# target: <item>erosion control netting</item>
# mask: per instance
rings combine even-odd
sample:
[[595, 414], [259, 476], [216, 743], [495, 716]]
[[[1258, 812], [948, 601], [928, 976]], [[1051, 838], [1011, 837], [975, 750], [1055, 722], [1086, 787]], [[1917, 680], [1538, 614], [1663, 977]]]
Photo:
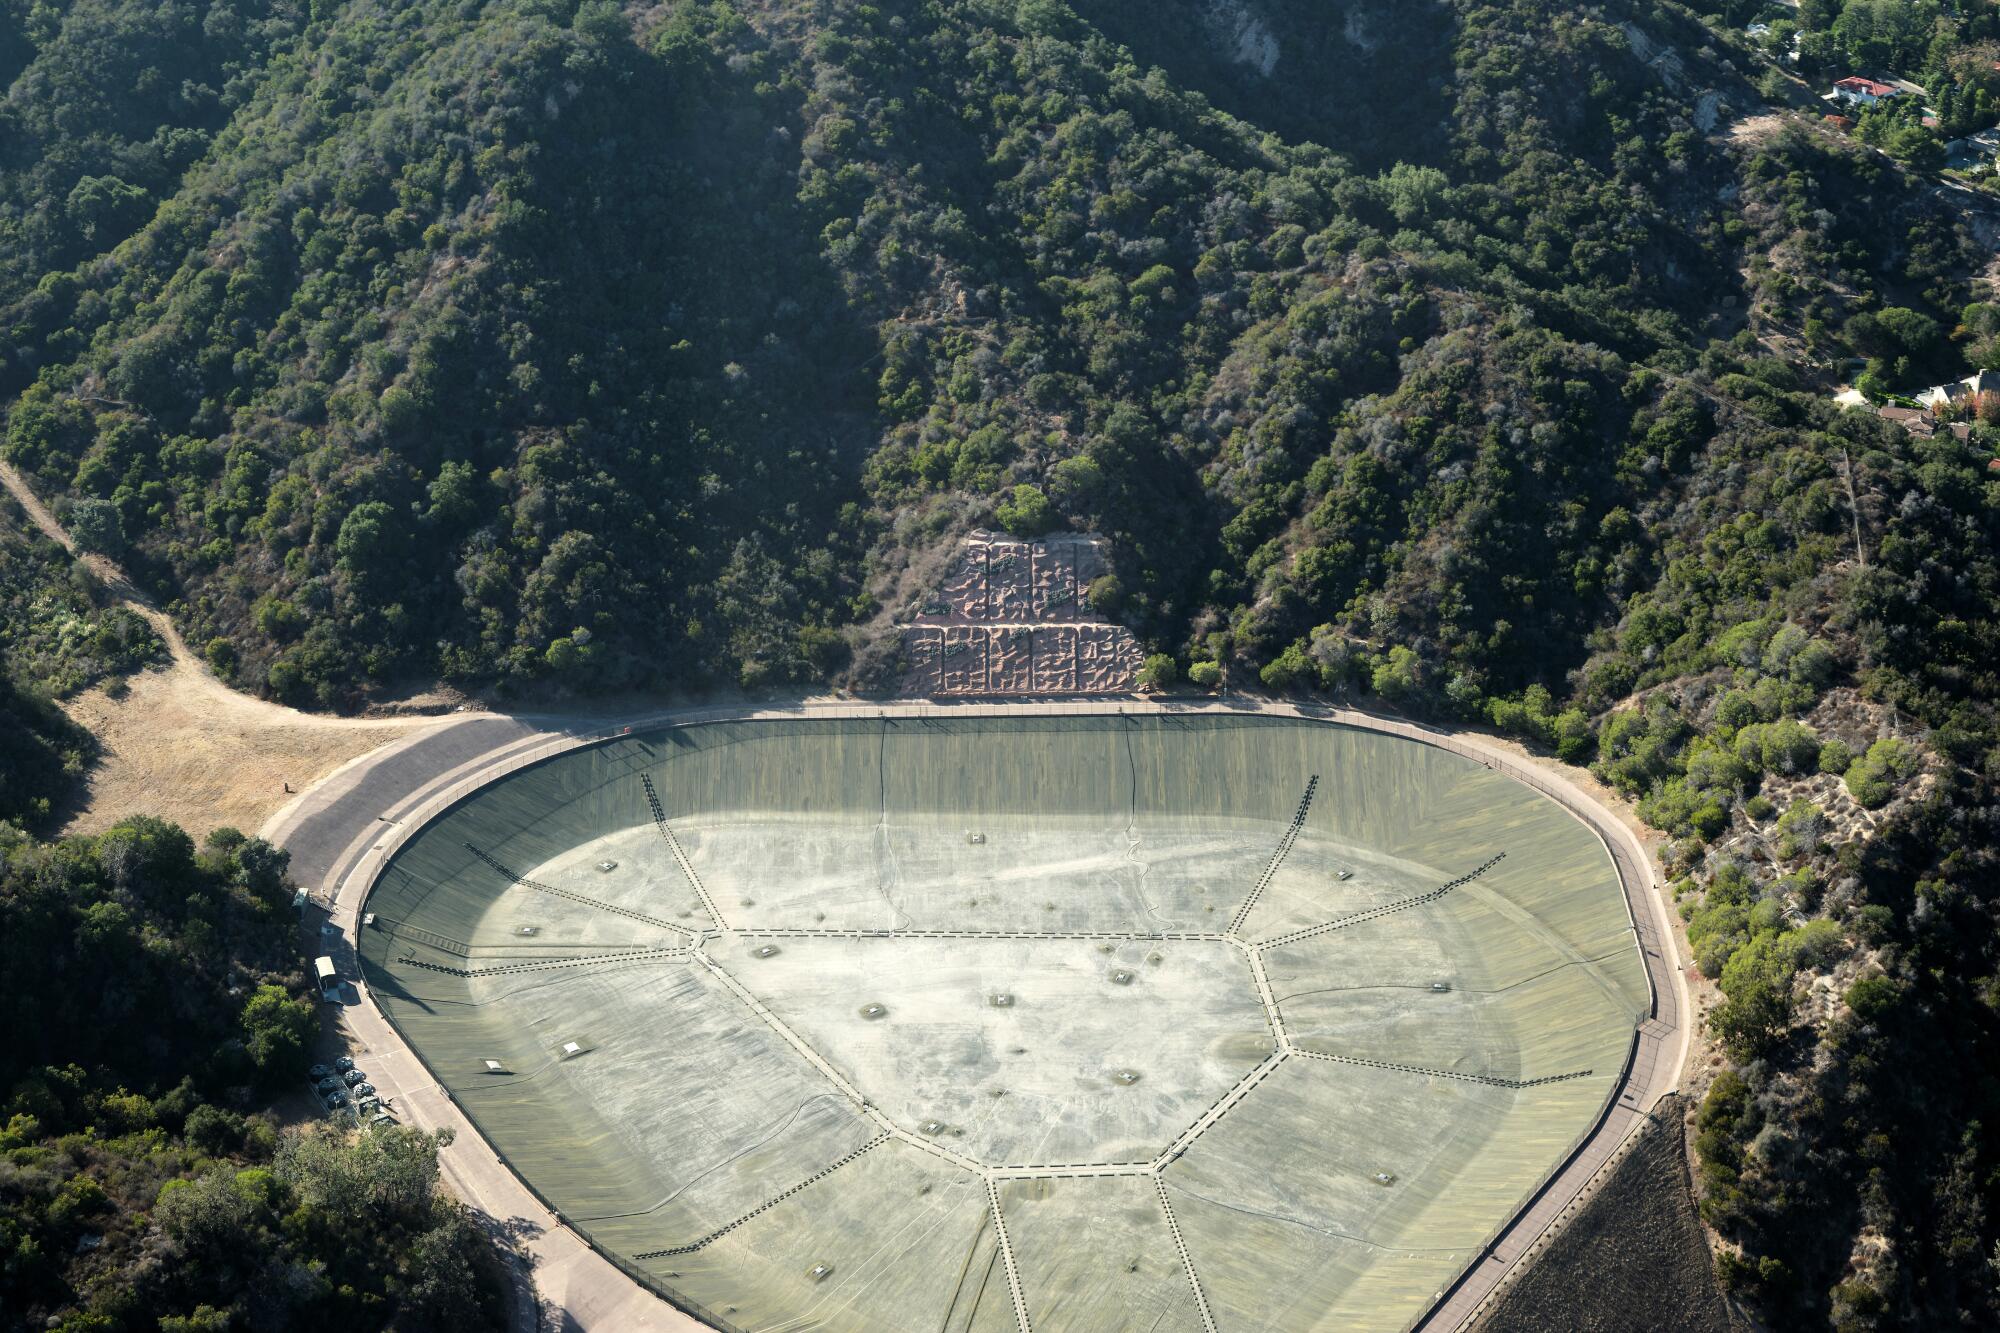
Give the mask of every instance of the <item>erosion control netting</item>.
[[406, 842], [373, 887], [362, 956], [374, 997], [496, 1148], [568, 1222], [671, 1299], [729, 1327], [803, 1329], [1395, 1329], [1413, 1322], [1592, 1125], [1613, 1091], [1650, 998], [1624, 898], [1603, 844], [1559, 805], [1474, 762], [1418, 742], [1303, 720], [1106, 716], [750, 722], [689, 726], [576, 751], [483, 788]]

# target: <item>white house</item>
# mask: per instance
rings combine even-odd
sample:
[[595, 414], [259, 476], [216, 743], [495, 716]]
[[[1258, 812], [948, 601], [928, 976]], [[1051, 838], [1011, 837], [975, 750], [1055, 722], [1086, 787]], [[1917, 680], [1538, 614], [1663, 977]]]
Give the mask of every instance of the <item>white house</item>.
[[1981, 370], [1960, 380], [1926, 389], [1916, 396], [1918, 402], [1929, 408], [1936, 408], [1982, 394], [2000, 393], [2000, 372]]
[[1847, 76], [1836, 81], [1829, 96], [1846, 102], [1851, 105], [1872, 105], [1901, 95], [1901, 90], [1893, 85], [1858, 76]]

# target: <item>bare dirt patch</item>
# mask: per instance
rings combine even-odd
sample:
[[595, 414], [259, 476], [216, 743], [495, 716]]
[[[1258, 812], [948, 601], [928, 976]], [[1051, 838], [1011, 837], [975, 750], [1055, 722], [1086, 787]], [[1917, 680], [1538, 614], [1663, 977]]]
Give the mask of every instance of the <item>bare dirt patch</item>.
[[348, 761], [435, 720], [358, 720], [315, 717], [236, 694], [179, 656], [168, 669], [140, 674], [114, 694], [98, 687], [67, 701], [64, 711], [99, 738], [101, 756], [87, 777], [85, 794], [64, 832], [97, 832], [134, 813], [154, 814], [179, 823], [198, 839], [214, 827], [228, 826], [252, 832], [297, 793]]
[[1755, 149], [1779, 137], [1788, 122], [1786, 116], [1778, 112], [1769, 112], [1741, 117], [1728, 125], [1726, 132], [1728, 138], [1732, 143]]
[[[95, 687], [63, 703], [66, 713], [96, 736], [102, 750], [64, 832], [95, 833], [132, 814], [153, 814], [178, 822], [197, 838], [222, 825], [253, 832], [294, 794], [348, 761], [436, 720], [420, 716], [353, 719], [310, 715], [234, 691], [213, 676], [191, 652], [173, 623], [105, 556], [82, 552], [14, 469], [0, 463], [0, 482], [21, 504], [32, 522], [88, 567], [112, 594], [149, 622], [169, 647], [170, 664], [107, 687]], [[411, 701], [411, 707], [442, 709], [448, 700]]]

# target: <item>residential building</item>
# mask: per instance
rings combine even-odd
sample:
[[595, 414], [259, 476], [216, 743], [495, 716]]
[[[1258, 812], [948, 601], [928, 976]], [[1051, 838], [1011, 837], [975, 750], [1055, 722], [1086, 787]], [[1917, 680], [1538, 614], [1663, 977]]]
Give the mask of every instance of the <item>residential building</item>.
[[1894, 85], [1858, 76], [1848, 76], [1835, 81], [1829, 97], [1844, 101], [1851, 105], [1872, 105], [1901, 95], [1901, 90]]
[[1926, 407], [1935, 409], [1987, 394], [2000, 394], [2000, 371], [1981, 370], [1960, 380], [1928, 388], [1916, 395], [1917, 401]]
[[1936, 432], [1936, 419], [1929, 410], [1890, 405], [1877, 408], [1877, 415], [1885, 421], [1902, 427], [1911, 434], [1921, 438], [1931, 438]]

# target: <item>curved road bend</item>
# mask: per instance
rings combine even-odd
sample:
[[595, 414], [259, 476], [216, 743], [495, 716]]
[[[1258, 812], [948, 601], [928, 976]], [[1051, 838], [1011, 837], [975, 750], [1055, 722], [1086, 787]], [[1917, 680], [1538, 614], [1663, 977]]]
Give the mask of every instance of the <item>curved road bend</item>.
[[[333, 773], [273, 817], [260, 834], [291, 851], [293, 877], [327, 906], [350, 954], [363, 898], [376, 870], [417, 828], [463, 794], [522, 766], [623, 731], [670, 723], [812, 716], [960, 716], [1014, 713], [1259, 713], [1341, 723], [1407, 737], [1473, 758], [1556, 799], [1600, 835], [1619, 873], [1652, 993], [1652, 1013], [1638, 1031], [1625, 1079], [1593, 1129], [1491, 1240], [1476, 1261], [1411, 1327], [1424, 1333], [1451, 1333], [1468, 1325], [1505, 1279], [1525, 1260], [1679, 1079], [1689, 1046], [1689, 1000], [1660, 889], [1644, 849], [1627, 825], [1560, 774], [1523, 761], [1480, 735], [1451, 733], [1355, 710], [1247, 700], [1192, 702], [1090, 700], [1011, 703], [883, 704], [832, 701], [772, 707], [731, 706], [681, 710], [611, 722], [549, 716], [476, 714], [405, 737]], [[368, 1057], [371, 1076], [410, 1124], [455, 1130], [455, 1143], [441, 1154], [442, 1171], [461, 1198], [514, 1236], [532, 1267], [534, 1292], [543, 1306], [562, 1315], [561, 1327], [587, 1333], [645, 1333], [706, 1327], [662, 1301], [592, 1249], [534, 1196], [478, 1135], [370, 1000], [344, 1008], [342, 1021]], [[517, 1302], [516, 1327], [532, 1331], [542, 1320], [528, 1302]]]

